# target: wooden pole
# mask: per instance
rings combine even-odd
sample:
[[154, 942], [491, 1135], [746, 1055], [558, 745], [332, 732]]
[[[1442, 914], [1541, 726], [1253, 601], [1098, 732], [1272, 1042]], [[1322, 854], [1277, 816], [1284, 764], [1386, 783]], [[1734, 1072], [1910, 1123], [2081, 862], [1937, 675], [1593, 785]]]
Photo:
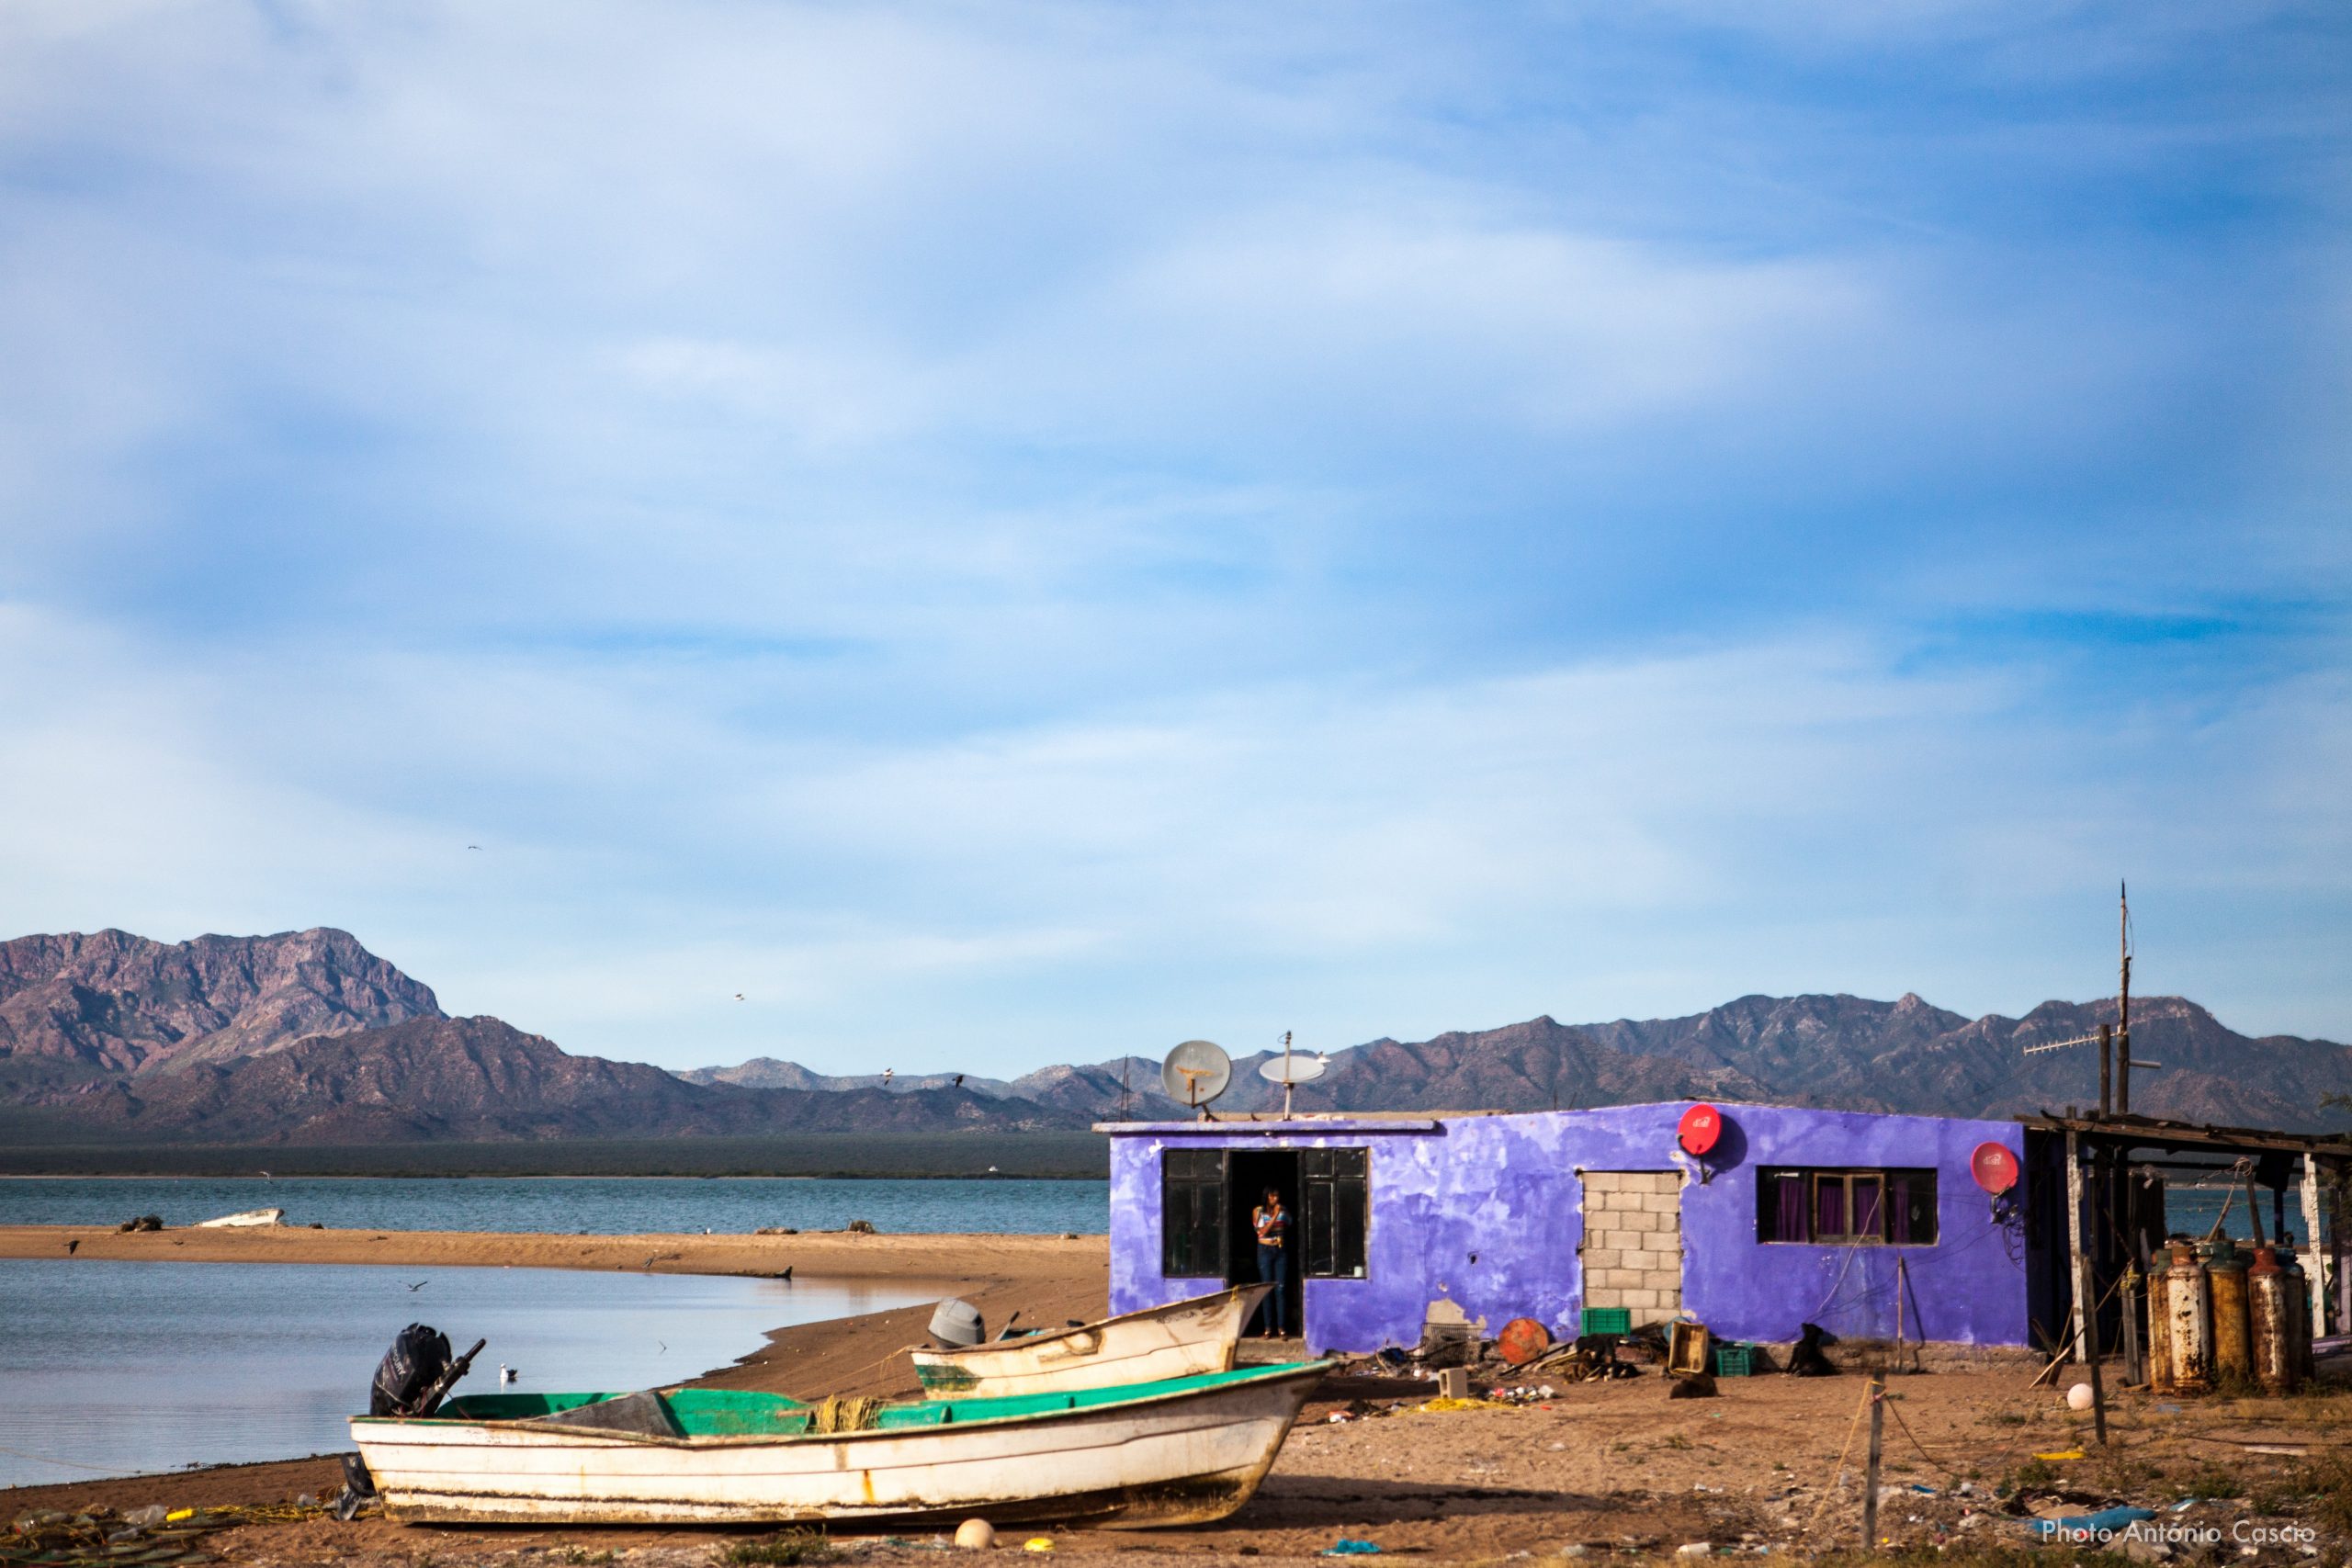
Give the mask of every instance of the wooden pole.
[[2113, 1039], [2114, 1032], [2110, 1024], [2101, 1023], [2098, 1029], [2099, 1069], [2099, 1109], [2102, 1119], [2110, 1114], [2112, 1107], [2114, 1062]]
[[1873, 1371], [1869, 1385], [1870, 1422], [1863, 1507], [1863, 1547], [1865, 1553], [1875, 1555], [1879, 1550], [1878, 1521], [1885, 1378], [1883, 1371]]
[[2115, 1111], [2120, 1115], [2130, 1111], [2131, 1041], [2129, 1010], [2131, 958], [2128, 906], [2128, 886], [2120, 884], [2120, 975], [2116, 1098]]
[[2083, 1247], [2082, 1222], [2084, 1186], [2076, 1132], [2067, 1131], [2065, 1149], [2067, 1190], [2068, 1254], [2076, 1313], [2074, 1359], [2079, 1363], [2090, 1359], [2085, 1325], [2092, 1314], [2087, 1309], [2091, 1302], [2088, 1261]]

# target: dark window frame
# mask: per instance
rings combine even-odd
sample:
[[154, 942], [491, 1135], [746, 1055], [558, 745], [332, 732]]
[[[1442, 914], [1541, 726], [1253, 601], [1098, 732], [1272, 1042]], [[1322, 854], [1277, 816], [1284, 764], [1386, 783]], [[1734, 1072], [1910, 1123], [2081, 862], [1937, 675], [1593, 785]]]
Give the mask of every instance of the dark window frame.
[[1328, 1147], [1298, 1150], [1302, 1217], [1302, 1277], [1315, 1279], [1368, 1279], [1371, 1220], [1369, 1148], [1363, 1147]]
[[1226, 1231], [1226, 1149], [1167, 1148], [1162, 1150], [1162, 1277], [1167, 1279], [1212, 1278], [1221, 1281], [1228, 1276]]
[[[1930, 1168], [1795, 1167], [1759, 1167], [1757, 1180], [1757, 1241], [1760, 1245], [1921, 1247], [1939, 1245], [1939, 1171]], [[1792, 1179], [1802, 1183], [1804, 1236], [1790, 1237], [1780, 1235], [1779, 1200], [1782, 1182]], [[1898, 1179], [1907, 1185], [1910, 1201], [1920, 1212], [1924, 1233], [1915, 1224], [1907, 1240], [1891, 1240], [1894, 1195]], [[1840, 1229], [1826, 1230], [1820, 1224], [1823, 1190], [1833, 1184], [1839, 1193]], [[1876, 1191], [1876, 1224], [1868, 1230], [1857, 1225], [1859, 1195], [1874, 1187]]]

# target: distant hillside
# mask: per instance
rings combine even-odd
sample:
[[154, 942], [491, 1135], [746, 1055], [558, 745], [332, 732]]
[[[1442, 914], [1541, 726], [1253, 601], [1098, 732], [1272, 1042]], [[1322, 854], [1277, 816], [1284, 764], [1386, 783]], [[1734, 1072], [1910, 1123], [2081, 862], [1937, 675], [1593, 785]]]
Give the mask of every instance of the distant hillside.
[[[1687, 1098], [1775, 1101], [1835, 1108], [1996, 1118], [2097, 1100], [2097, 1052], [2087, 1046], [2027, 1057], [2025, 1045], [2086, 1035], [2116, 1018], [2114, 1002], [2046, 1002], [2019, 1020], [1993, 1014], [1973, 1021], [1908, 995], [1890, 1003], [1844, 995], [1778, 998], [1753, 995], [1689, 1017], [1565, 1026], [1547, 1017], [1486, 1031], [1451, 1032], [1411, 1044], [1385, 1039], [1331, 1052], [1329, 1076], [1298, 1090], [1294, 1103], [1302, 1110], [1536, 1110]], [[2197, 1004], [2171, 996], [2135, 999], [2133, 1056], [2164, 1067], [2133, 1074], [2134, 1110], [2194, 1122], [2327, 1130], [2352, 1124], [2352, 1114], [2322, 1107], [2324, 1094], [2352, 1092], [2352, 1046], [2288, 1036], [2252, 1038], [2230, 1031]], [[1134, 1056], [1088, 1066], [1049, 1066], [1012, 1081], [1002, 1090], [1059, 1109], [1103, 1118], [1118, 1116], [1124, 1097], [1136, 1117], [1167, 1115], [1178, 1108], [1160, 1089], [1158, 1061]], [[1257, 1071], [1272, 1052], [1240, 1057], [1218, 1111], [1262, 1111], [1281, 1105], [1281, 1091]]]
[[491, 1018], [417, 1020], [369, 1032], [313, 1037], [263, 1055], [108, 1082], [53, 1104], [77, 1126], [97, 1134], [240, 1143], [363, 1144], [406, 1141], [744, 1135], [800, 1132], [933, 1133], [963, 1130], [1013, 1132], [1071, 1126], [1078, 1119], [950, 1089], [899, 1096], [870, 1089], [839, 1093], [697, 1087], [655, 1067], [566, 1054], [552, 1043]]
[[[831, 1076], [772, 1057], [680, 1073], [569, 1053], [493, 1018], [447, 1019], [432, 993], [339, 931], [159, 943], [119, 931], [19, 938], [0, 946], [0, 1134], [51, 1144], [78, 1136], [266, 1144], [775, 1135], [796, 1133], [1019, 1133], [1080, 1128], [1096, 1120], [1174, 1114], [1152, 1056], [1043, 1067], [1011, 1080], [950, 1073]], [[1383, 1039], [1333, 1052], [1329, 1075], [1297, 1092], [1299, 1110], [1539, 1110], [1694, 1098], [1993, 1117], [2096, 1100], [2096, 1055], [2088, 1047], [2027, 1057], [2023, 1046], [2086, 1033], [2114, 1017], [2113, 1003], [2046, 1002], [2022, 1018], [1964, 1018], [1909, 995], [1896, 999], [1749, 996], [1686, 1018], [1566, 1025], [1548, 1018], [1411, 1043]], [[2165, 1065], [2134, 1077], [2134, 1110], [2187, 1120], [2300, 1128], [2342, 1128], [2352, 1115], [2322, 1108], [2323, 1096], [2352, 1090], [2352, 1048], [2324, 1041], [2237, 1035], [2194, 1002], [2160, 996], [2134, 1003], [2134, 1055]], [[1282, 1094], [1257, 1072], [1271, 1052], [1240, 1058], [1221, 1111], [1278, 1108]]]
[[308, 1036], [347, 1032], [443, 1015], [433, 992], [367, 950], [346, 932], [324, 928], [263, 937], [209, 936], [168, 945], [118, 931], [23, 937], [0, 944], [0, 1059], [15, 1080], [149, 1073], [198, 1061], [220, 1061], [277, 1050]]

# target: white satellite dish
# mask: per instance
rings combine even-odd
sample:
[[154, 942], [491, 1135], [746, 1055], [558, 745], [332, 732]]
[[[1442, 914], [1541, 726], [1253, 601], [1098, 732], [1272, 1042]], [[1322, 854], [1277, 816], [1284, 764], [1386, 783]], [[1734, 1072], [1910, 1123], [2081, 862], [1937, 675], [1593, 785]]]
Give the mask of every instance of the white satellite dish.
[[1329, 1066], [1328, 1055], [1320, 1053], [1311, 1058], [1293, 1054], [1291, 1033], [1286, 1031], [1283, 1040], [1283, 1054], [1261, 1065], [1260, 1074], [1269, 1081], [1282, 1085], [1284, 1090], [1283, 1115], [1286, 1120], [1292, 1112], [1292, 1096], [1296, 1086], [1320, 1077]]
[[1205, 1040], [1191, 1040], [1177, 1045], [1165, 1058], [1162, 1070], [1162, 1085], [1170, 1096], [1192, 1109], [1203, 1108], [1224, 1093], [1231, 1081], [1230, 1058], [1221, 1047]]

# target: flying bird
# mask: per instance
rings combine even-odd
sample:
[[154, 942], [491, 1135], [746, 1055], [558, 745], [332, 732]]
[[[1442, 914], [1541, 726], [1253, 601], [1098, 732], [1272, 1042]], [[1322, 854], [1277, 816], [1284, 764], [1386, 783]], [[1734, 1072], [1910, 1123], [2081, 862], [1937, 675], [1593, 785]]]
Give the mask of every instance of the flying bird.
[[890, 1085], [895, 1074], [895, 1068], [886, 1068], [882, 1077], [883, 1084], [886, 1089]]
[[260, 1176], [266, 1179], [274, 1179], [272, 1173], [265, 1169], [258, 1172]]
[[965, 1075], [960, 1072], [953, 1076], [954, 1086], [960, 1089], [963, 1085], [965, 1080]]
[[413, 1292], [419, 1291], [429, 1283], [429, 1280], [420, 1280], [407, 1285], [408, 1289]]
[[478, 852], [482, 848], [478, 844], [469, 844], [466, 848], [469, 851]]
[[667, 1348], [666, 1342], [662, 1342], [657, 1339], [657, 1344], [659, 1348], [657, 1354], [665, 1354]]
[[66, 1244], [66, 1251], [70, 1257], [77, 1251], [79, 1244], [79, 1238], [69, 1240]]
[[745, 1000], [745, 994], [738, 992], [734, 994], [734, 999], [741, 1001]]

